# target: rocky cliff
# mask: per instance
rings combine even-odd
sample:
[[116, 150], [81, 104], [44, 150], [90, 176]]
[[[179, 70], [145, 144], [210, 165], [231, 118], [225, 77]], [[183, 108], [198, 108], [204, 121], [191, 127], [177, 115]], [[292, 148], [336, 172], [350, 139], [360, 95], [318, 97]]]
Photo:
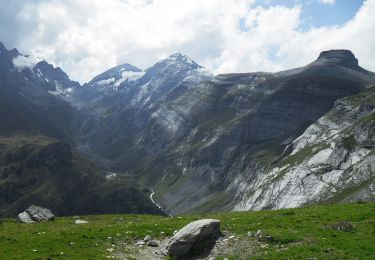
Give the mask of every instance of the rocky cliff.
[[277, 162], [268, 166], [250, 178], [248, 175], [244, 178], [240, 177], [233, 182], [234, 187], [243, 187], [237, 191], [239, 201], [235, 207], [236, 210], [261, 209], [265, 208], [272, 209], [294, 207], [315, 203], [328, 203], [370, 201], [375, 200], [375, 91], [375, 85], [357, 95], [338, 100], [332, 110], [322, 117], [315, 123], [308, 127], [304, 133], [292, 142], [288, 148], [290, 154], [282, 158]]

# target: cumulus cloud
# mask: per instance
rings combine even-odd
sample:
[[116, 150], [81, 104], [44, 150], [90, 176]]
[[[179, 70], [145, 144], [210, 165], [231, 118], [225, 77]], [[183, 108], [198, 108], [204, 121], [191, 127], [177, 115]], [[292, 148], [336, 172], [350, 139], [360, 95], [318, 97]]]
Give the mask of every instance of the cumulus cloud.
[[127, 62], [145, 69], [160, 59], [174, 52], [178, 51], [186, 54], [215, 73], [255, 71], [275, 71], [303, 65], [313, 60], [323, 49], [346, 48], [353, 50], [363, 64], [369, 69], [375, 70], [375, 54], [370, 47], [375, 45], [375, 18], [372, 14], [375, 10], [375, 0], [367, 0], [352, 20], [341, 26], [313, 28], [306, 31], [301, 30], [302, 5], [292, 7], [278, 6], [258, 7], [255, 0], [215, 0], [211, 1], [191, 0], [107, 0], [37, 0], [31, 1], [15, 0], [11, 1], [0, 0], [0, 39], [9, 47], [17, 47], [23, 52], [37, 56], [62, 67], [74, 79], [84, 82], [112, 66]]
[[333, 5], [334, 4], [336, 0], [319, 0], [321, 3]]

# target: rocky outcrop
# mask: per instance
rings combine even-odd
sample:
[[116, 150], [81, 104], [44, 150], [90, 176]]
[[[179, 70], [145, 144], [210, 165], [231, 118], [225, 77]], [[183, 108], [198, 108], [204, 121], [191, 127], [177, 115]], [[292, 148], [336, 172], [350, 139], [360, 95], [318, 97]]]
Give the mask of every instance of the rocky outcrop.
[[17, 217], [17, 221], [21, 223], [29, 223], [46, 221], [50, 221], [55, 219], [55, 217], [50, 210], [45, 208], [33, 205], [32, 205], [23, 212], [19, 213]]
[[339, 64], [346, 67], [353, 68], [357, 68], [358, 66], [358, 61], [352, 52], [348, 50], [331, 50], [329, 51], [324, 51], [320, 54], [318, 59], [319, 61], [323, 61], [335, 64]]
[[[315, 203], [331, 203], [369, 201], [375, 201], [375, 155], [374, 151], [375, 117], [375, 87], [371, 87], [360, 94], [342, 99], [336, 102], [334, 109], [313, 124], [299, 137], [293, 141], [293, 149], [290, 155], [273, 165], [263, 169], [249, 182], [238, 178], [235, 185], [240, 185], [244, 188], [237, 193], [240, 199], [235, 208], [237, 210], [248, 210], [290, 208]], [[239, 184], [243, 181], [248, 184]]]
[[204, 246], [203, 248], [202, 245], [215, 243], [216, 239], [220, 236], [220, 221], [215, 219], [204, 219], [196, 221], [190, 223], [178, 231], [170, 240], [166, 249], [168, 255], [175, 257], [180, 257], [188, 254], [192, 252], [193, 250], [195, 254], [203, 253], [199, 250], [204, 250]]

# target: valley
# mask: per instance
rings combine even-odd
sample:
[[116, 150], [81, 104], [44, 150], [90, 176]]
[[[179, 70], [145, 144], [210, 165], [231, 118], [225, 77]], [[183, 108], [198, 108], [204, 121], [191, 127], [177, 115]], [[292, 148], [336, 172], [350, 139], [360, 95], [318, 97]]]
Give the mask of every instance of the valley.
[[[318, 203], [374, 201], [373, 174], [374, 127], [373, 123], [375, 74], [360, 67], [353, 53], [347, 50], [334, 50], [322, 52], [316, 60], [304, 67], [275, 73], [258, 72], [214, 75], [185, 55], [174, 53], [146, 70], [142, 70], [130, 64], [119, 65], [95, 77], [83, 86], [73, 81], [59, 68], [20, 53], [15, 49], [9, 51], [1, 44], [0, 63], [2, 121], [0, 133], [11, 141], [16, 133], [31, 137], [26, 146], [33, 145], [37, 138], [52, 138], [72, 149], [72, 153], [91, 160], [90, 172], [117, 187], [103, 185], [110, 190], [123, 188], [126, 195], [133, 186], [138, 195], [130, 200], [131, 208], [127, 203], [120, 206], [110, 205], [103, 213], [140, 212], [140, 205], [145, 213], [156, 212], [155, 208], [162, 208], [165, 214], [204, 213], [217, 211], [275, 209], [297, 207]], [[5, 193], [15, 183], [12, 176], [20, 170], [11, 170], [13, 161], [3, 159], [0, 192]], [[8, 211], [5, 204], [0, 205], [4, 216], [13, 216], [19, 209], [27, 207], [27, 192], [20, 188], [20, 194], [26, 196], [15, 210]], [[113, 202], [121, 198], [119, 191], [109, 196]], [[3, 143], [5, 158], [9, 148]], [[75, 211], [61, 211], [65, 214], [74, 214]], [[22, 168], [30, 174], [34, 170]], [[13, 204], [13, 197], [7, 202]]]

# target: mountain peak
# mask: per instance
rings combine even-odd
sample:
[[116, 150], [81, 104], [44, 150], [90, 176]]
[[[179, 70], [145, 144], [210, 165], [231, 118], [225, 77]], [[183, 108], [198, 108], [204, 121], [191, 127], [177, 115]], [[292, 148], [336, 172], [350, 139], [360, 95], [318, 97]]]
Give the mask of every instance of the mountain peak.
[[167, 63], [172, 65], [175, 64], [185, 64], [194, 68], [201, 68], [201, 66], [194, 61], [189, 57], [178, 52], [172, 54], [165, 59], [160, 62], [163, 63]]
[[7, 51], [7, 50], [4, 44], [2, 44], [4, 43], [0, 41], [0, 52], [4, 52]]
[[330, 50], [321, 52], [319, 56], [317, 61], [327, 62], [331, 63], [335, 63], [339, 65], [341, 65], [345, 67], [354, 68], [358, 67], [358, 61], [353, 53], [349, 50], [346, 50], [342, 49], [340, 50]]

